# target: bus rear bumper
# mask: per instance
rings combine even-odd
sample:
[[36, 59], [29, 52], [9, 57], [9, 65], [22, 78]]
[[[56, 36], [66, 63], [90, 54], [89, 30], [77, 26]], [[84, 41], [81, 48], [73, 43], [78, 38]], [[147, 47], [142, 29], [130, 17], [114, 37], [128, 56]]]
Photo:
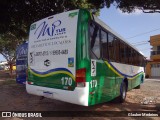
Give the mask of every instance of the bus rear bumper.
[[66, 102], [80, 105], [84, 106], [88, 106], [88, 102], [89, 90], [89, 84], [90, 83], [86, 82], [86, 87], [76, 87], [74, 91], [63, 90], [59, 89], [50, 88], [39, 86], [31, 85], [26, 82], [26, 89], [29, 94], [37, 95], [38, 96], [43, 96], [48, 98], [55, 99]]

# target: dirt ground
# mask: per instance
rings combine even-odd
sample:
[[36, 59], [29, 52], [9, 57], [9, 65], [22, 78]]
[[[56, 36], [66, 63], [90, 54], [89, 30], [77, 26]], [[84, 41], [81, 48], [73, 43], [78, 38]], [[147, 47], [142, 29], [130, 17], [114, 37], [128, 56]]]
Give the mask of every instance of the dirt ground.
[[[160, 79], [146, 79], [144, 83], [141, 85], [141, 89], [134, 89], [128, 92], [127, 91], [127, 95], [126, 102], [121, 104], [115, 101], [114, 99], [113, 101], [88, 107], [81, 106], [63, 102], [46, 98], [41, 100], [40, 97], [28, 94], [27, 93], [24, 85], [22, 85], [15, 83], [15, 80], [2, 80], [1, 78], [0, 83], [0, 111], [71, 111], [107, 111], [156, 111], [160, 111]], [[89, 117], [89, 119], [95, 119], [93, 120], [100, 119], [114, 119], [116, 120], [117, 118], [122, 119], [128, 119], [127, 117], [121, 118], [117, 117], [113, 118], [99, 117]], [[65, 119], [66, 120], [70, 119], [75, 120], [79, 120], [83, 118], [72, 117], [61, 117], [63, 118], [57, 117], [53, 117], [57, 120]], [[8, 120], [12, 119], [13, 120], [21, 120], [24, 118], [3, 118], [3, 119]], [[155, 119], [158, 120], [160, 117], [154, 117], [156, 118], [150, 117], [144, 117], [149, 120]], [[140, 117], [130, 117], [130, 119], [140, 119], [138, 120], [144, 119], [144, 118]], [[42, 120], [46, 119], [49, 120], [54, 118], [41, 118]], [[84, 118], [83, 119], [88, 120], [88, 118], [82, 117]], [[2, 119], [1, 116], [0, 115], [0, 120]]]

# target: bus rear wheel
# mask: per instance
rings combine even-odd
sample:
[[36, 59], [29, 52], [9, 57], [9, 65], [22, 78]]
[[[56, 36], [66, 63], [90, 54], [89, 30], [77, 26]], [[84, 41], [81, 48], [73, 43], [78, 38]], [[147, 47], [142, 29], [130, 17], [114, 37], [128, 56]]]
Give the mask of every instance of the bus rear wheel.
[[133, 89], [140, 89], [140, 85], [138, 85], [138, 86]]
[[120, 94], [119, 98], [119, 102], [122, 103], [124, 102], [126, 97], [127, 89], [125, 82], [123, 82], [121, 86]]

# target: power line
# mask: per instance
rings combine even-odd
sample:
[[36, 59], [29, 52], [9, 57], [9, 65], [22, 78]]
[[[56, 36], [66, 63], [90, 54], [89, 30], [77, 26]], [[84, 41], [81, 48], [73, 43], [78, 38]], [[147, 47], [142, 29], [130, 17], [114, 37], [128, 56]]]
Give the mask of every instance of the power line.
[[147, 34], [155, 31], [160, 30], [160, 28], [156, 28], [158, 29], [154, 29], [150, 31], [138, 34], [131, 37], [125, 38], [127, 39], [131, 39], [136, 37], [141, 36], [145, 34]]
[[[135, 43], [130, 43], [134, 46], [138, 46], [141, 45], [150, 44], [150, 41], [151, 40], [146, 40], [148, 41], [143, 41]], [[151, 43], [156, 43], [158, 41], [152, 41]], [[151, 46], [152, 46], [152, 45], [151, 44]]]
[[130, 43], [133, 44], [131, 45], [138, 44], [149, 42], [149, 40], [145, 41], [147, 40], [138, 42], [134, 43]]
[[150, 43], [140, 43], [142, 44], [136, 44], [132, 46], [137, 46], [149, 44]]

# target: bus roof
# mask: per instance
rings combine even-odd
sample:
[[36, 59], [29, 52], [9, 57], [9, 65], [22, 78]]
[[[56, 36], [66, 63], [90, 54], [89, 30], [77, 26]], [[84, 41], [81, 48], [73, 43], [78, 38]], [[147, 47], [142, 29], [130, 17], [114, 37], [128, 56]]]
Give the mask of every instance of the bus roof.
[[141, 53], [143, 52], [139, 52], [139, 50], [135, 47], [129, 43], [128, 44], [127, 40], [120, 35], [112, 29], [102, 21], [100, 19], [93, 15], [94, 19], [94, 21], [100, 25], [108, 31], [123, 41], [127, 44], [134, 49], [143, 56], [145, 55], [143, 54]]

